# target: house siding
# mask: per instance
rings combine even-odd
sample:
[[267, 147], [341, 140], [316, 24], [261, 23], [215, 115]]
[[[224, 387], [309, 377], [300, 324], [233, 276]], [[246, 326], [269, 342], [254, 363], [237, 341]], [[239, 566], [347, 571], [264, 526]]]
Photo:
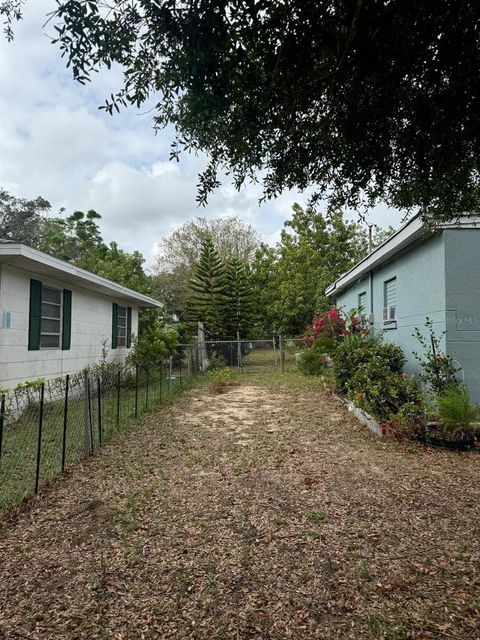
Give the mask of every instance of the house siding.
[[[0, 313], [10, 312], [10, 328], [0, 328], [0, 386], [13, 387], [20, 382], [41, 377], [52, 378], [76, 372], [91, 364], [100, 360], [103, 340], [110, 348], [112, 329], [112, 302], [128, 305], [120, 299], [110, 297], [52, 279], [7, 265], [2, 263], [0, 273]], [[30, 278], [40, 279], [47, 286], [70, 289], [72, 293], [72, 317], [71, 346], [69, 350], [54, 349], [28, 350]], [[112, 362], [120, 362], [124, 360], [129, 350], [125, 348], [113, 349], [108, 348], [108, 360]], [[132, 308], [132, 333], [136, 334], [138, 330], [138, 307], [129, 304]]]
[[[366, 290], [366, 313], [374, 313], [374, 330], [383, 332], [385, 340], [399, 345], [404, 351], [407, 358], [405, 369], [408, 373], [418, 374], [419, 366], [412, 353], [420, 348], [413, 334], [416, 327], [423, 328], [427, 316], [433, 320], [436, 333], [440, 335], [446, 330], [445, 266], [445, 248], [443, 234], [439, 233], [398, 255], [393, 260], [359, 280], [347, 290], [337, 295], [337, 305], [348, 310], [357, 306], [359, 294]], [[397, 311], [397, 325], [384, 325], [383, 320], [384, 294], [384, 282], [396, 277]], [[443, 349], [446, 340], [442, 337]]]
[[480, 244], [479, 229], [454, 229], [444, 231], [445, 243], [447, 325], [446, 330], [446, 343], [447, 353], [453, 357], [462, 367], [464, 377], [474, 402], [480, 402]]

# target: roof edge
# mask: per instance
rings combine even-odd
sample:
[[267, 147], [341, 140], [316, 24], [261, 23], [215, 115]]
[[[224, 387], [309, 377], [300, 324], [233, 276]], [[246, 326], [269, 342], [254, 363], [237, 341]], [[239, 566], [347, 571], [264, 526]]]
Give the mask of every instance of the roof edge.
[[143, 304], [144, 306], [162, 308], [163, 304], [151, 297], [140, 293], [127, 287], [74, 265], [70, 263], [33, 248], [23, 243], [0, 243], [0, 256], [22, 257], [28, 260], [48, 266], [54, 271], [72, 276], [86, 283], [90, 283], [109, 290], [114, 294], [134, 299]]
[[403, 225], [392, 235], [348, 271], [343, 274], [334, 282], [325, 289], [325, 295], [330, 296], [341, 292], [354, 282], [385, 262], [430, 231], [443, 231], [449, 229], [467, 228], [480, 229], [480, 217], [474, 216], [463, 216], [452, 222], [439, 224], [433, 227], [428, 227], [420, 213], [414, 216]]

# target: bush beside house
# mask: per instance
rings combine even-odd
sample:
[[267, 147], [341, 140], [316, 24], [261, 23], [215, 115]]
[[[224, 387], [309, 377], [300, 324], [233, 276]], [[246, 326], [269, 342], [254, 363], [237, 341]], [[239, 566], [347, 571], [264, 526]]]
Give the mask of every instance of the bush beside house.
[[474, 445], [480, 409], [471, 403], [468, 392], [457, 376], [458, 370], [451, 358], [439, 351], [440, 339], [434, 335], [432, 322], [427, 318], [426, 324], [427, 338], [416, 328], [415, 335], [424, 352], [415, 355], [422, 367], [421, 380], [424, 384], [423, 390], [419, 387], [415, 378], [406, 374], [402, 370], [407, 358], [401, 347], [383, 341], [382, 334], [373, 334], [363, 326], [359, 318], [359, 310], [355, 309], [346, 315], [339, 309], [333, 308], [315, 319], [311, 330], [304, 336], [307, 346], [299, 362], [299, 369], [308, 375], [323, 375], [327, 366], [331, 364], [329, 371], [336, 391], [388, 427], [391, 434], [400, 437], [416, 438], [431, 444], [441, 444], [460, 448]]

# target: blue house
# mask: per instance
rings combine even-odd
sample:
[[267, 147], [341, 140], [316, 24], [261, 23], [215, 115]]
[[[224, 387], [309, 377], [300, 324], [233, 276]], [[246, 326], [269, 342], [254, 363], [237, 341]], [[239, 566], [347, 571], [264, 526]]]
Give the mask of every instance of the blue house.
[[366, 322], [376, 331], [383, 331], [385, 339], [402, 347], [408, 360], [404, 370], [417, 375], [420, 367], [411, 352], [421, 350], [413, 334], [416, 327], [422, 330], [428, 316], [433, 322], [436, 335], [443, 335], [441, 348], [461, 366], [464, 378], [474, 401], [480, 402], [480, 218], [463, 218], [451, 224], [445, 224], [432, 230], [426, 227], [420, 216], [416, 216], [328, 288], [326, 292], [339, 306], [348, 309], [363, 306]]

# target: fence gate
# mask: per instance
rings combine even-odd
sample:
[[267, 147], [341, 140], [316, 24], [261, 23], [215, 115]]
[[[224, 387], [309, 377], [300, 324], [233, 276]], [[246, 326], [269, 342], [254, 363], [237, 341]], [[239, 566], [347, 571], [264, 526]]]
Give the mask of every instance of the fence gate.
[[302, 339], [285, 338], [281, 336], [277, 336], [267, 339], [244, 339], [217, 341], [212, 340], [197, 344], [202, 357], [198, 359], [203, 362], [204, 368], [213, 368], [218, 365], [225, 365], [236, 368], [244, 373], [282, 371], [296, 369], [298, 357], [305, 345]]

